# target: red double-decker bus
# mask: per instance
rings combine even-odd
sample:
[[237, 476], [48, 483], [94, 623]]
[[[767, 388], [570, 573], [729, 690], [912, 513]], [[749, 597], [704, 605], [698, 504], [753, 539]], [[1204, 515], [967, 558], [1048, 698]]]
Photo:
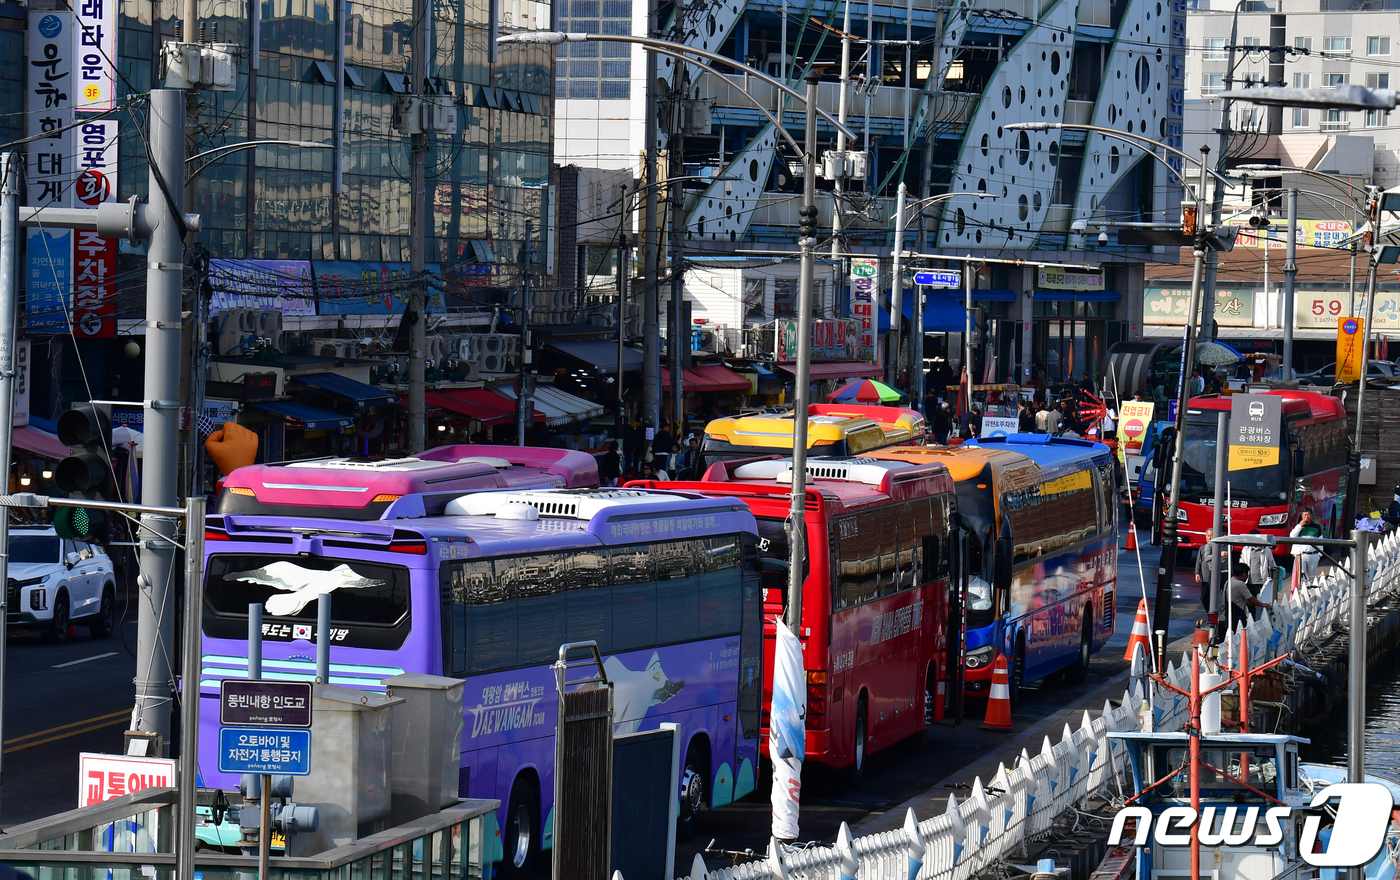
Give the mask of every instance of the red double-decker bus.
[[[1273, 390], [1264, 395], [1283, 397], [1281, 421], [1272, 427], [1283, 441], [1278, 464], [1229, 472], [1227, 501], [1230, 533], [1243, 535], [1257, 528], [1261, 533], [1288, 536], [1302, 510], [1309, 508], [1326, 535], [1339, 536], [1346, 527], [1341, 521], [1346, 482], [1349, 442], [1344, 405], [1340, 399], [1317, 393], [1292, 390]], [[1179, 547], [1199, 548], [1213, 523], [1217, 426], [1221, 412], [1228, 419], [1231, 406], [1230, 397], [1192, 397], [1187, 412], [1185, 449], [1178, 515]], [[1275, 552], [1281, 555], [1289, 553], [1287, 545], [1280, 545]]]
[[[956, 531], [952, 527], [956, 487], [944, 465], [861, 459], [808, 460], [805, 522], [808, 562], [802, 597], [801, 634], [808, 686], [806, 759], [849, 770], [854, 781], [862, 776], [868, 755], [922, 731], [943, 716], [942, 681], [957, 657], [956, 639], [949, 640], [949, 599]], [[790, 544], [784, 524], [790, 511], [791, 459], [769, 459], [717, 463], [699, 481], [636, 484], [743, 499], [757, 519], [765, 606], [765, 664], [763, 736], [767, 737], [776, 621], [786, 614]]]

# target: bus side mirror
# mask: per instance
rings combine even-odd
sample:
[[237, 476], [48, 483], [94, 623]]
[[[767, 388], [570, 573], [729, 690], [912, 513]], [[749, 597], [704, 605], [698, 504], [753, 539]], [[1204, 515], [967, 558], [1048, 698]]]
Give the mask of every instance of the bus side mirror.
[[1293, 465], [1293, 471], [1296, 476], [1300, 476], [1306, 472], [1306, 452], [1299, 446], [1292, 447]]
[[1173, 454], [1175, 445], [1174, 438], [1175, 432], [1173, 428], [1165, 428], [1160, 433], [1155, 443], [1153, 453], [1153, 467], [1160, 474], [1165, 472], [1169, 458]]
[[1013, 572], [1014, 542], [1010, 536], [1003, 536], [995, 540], [993, 564], [993, 586], [996, 591], [1008, 591], [1011, 587]]

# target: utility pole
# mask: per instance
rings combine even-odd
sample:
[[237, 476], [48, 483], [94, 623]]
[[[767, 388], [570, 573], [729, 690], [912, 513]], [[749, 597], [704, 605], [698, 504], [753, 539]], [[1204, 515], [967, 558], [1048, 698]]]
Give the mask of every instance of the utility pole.
[[[671, 433], [676, 442], [683, 442], [685, 421], [683, 394], [683, 346], [688, 348], [688, 334], [683, 326], [684, 272], [684, 242], [685, 222], [682, 180], [683, 176], [684, 118], [687, 102], [681, 85], [685, 64], [678, 61], [674, 66], [674, 79], [671, 105], [673, 116], [672, 132], [668, 144], [668, 168], [671, 223], [670, 263], [671, 287], [668, 334], [670, 338], [668, 348], [671, 374], [670, 389], [672, 400]], [[663, 450], [663, 454], [669, 454], [670, 450]]]
[[[1179, 508], [1181, 485], [1181, 467], [1184, 460], [1186, 419], [1190, 394], [1190, 370], [1195, 361], [1196, 335], [1193, 331], [1191, 321], [1205, 314], [1202, 292], [1205, 270], [1208, 228], [1205, 215], [1205, 189], [1208, 177], [1209, 146], [1202, 146], [1199, 167], [1199, 179], [1190, 215], [1183, 217], [1183, 233], [1188, 219], [1192, 227], [1194, 266], [1180, 371], [1172, 466], [1172, 470], [1166, 482], [1170, 485], [1169, 500], [1163, 512], [1161, 547], [1153, 615], [1154, 629], [1168, 633], [1173, 597], [1178, 538], [1177, 512]], [[1154, 646], [1157, 669], [1165, 668], [1165, 642]]]
[[[906, 219], [907, 185], [902, 179], [897, 188], [896, 206], [894, 222], [894, 241], [892, 251], [892, 284], [891, 301], [894, 305], [891, 311], [891, 334], [895, 333], [894, 315], [898, 313], [900, 308], [898, 299], [903, 285], [903, 255]], [[886, 383], [890, 385], [890, 365], [886, 364]], [[916, 285], [915, 296], [921, 296], [921, 292]], [[913, 405], [917, 408], [921, 402], [915, 401]]]
[[[645, 147], [645, 180], [643, 256], [644, 269], [643, 306], [642, 425], [654, 429], [659, 426], [660, 410], [659, 285], [659, 218], [657, 192], [658, 180], [658, 66], [656, 53], [648, 51], [646, 55], [646, 85], [644, 129]], [[654, 37], [658, 29], [658, 0], [648, 0], [647, 37]]]
[[[410, 453], [422, 452], [426, 446], [425, 358], [426, 342], [425, 250], [426, 202], [425, 160], [428, 147], [426, 108], [419, 108], [418, 133], [411, 134], [411, 174], [410, 301], [404, 318], [409, 324], [409, 409], [407, 449]], [[412, 55], [413, 93], [426, 102], [430, 91], [432, 38], [431, 18], [428, 0], [413, 0], [413, 42]]]
[[[618, 254], [618, 289], [616, 386], [617, 410], [615, 424], [616, 439], [620, 447], [623, 442], [626, 421], [624, 397], [624, 378], [625, 326], [627, 293], [630, 270], [630, 244], [626, 232], [620, 232]], [[622, 454], [627, 454], [628, 450], [621, 450]]]
[[530, 418], [530, 400], [533, 394], [533, 383], [529, 372], [530, 366], [529, 350], [531, 297], [530, 280], [530, 268], [533, 256], [532, 249], [533, 220], [525, 220], [525, 241], [522, 251], [521, 260], [523, 272], [523, 279], [520, 333], [520, 358], [516, 384], [517, 445], [525, 446], [526, 432]]
[[[851, 0], [845, 0], [841, 45], [841, 64], [838, 106], [838, 118], [843, 127], [847, 121], [848, 97], [850, 88], [851, 48]], [[837, 173], [833, 182], [832, 244], [831, 255], [834, 260], [843, 261], [843, 239], [842, 235], [845, 185], [846, 177], [845, 173]], [[844, 133], [838, 130], [836, 150], [844, 164], [848, 143]], [[849, 165], [840, 170], [849, 171]]]
[[[185, 219], [175, 213], [184, 204], [186, 92], [176, 89], [155, 89], [150, 94], [150, 143], [154, 164], [150, 167], [148, 190], [152, 231], [147, 256], [146, 354], [144, 383], [143, 430], [146, 468], [143, 473], [141, 503], [147, 507], [178, 508], [178, 389], [181, 356], [183, 271]], [[138, 533], [141, 600], [138, 604], [138, 653], [135, 685], [137, 730], [158, 732], [167, 752], [171, 715], [174, 604], [172, 584], [176, 574], [173, 543], [178, 519], [164, 514], [143, 513]], [[193, 0], [185, 0], [186, 38], [191, 36]]]
[[798, 639], [802, 640], [802, 621], [804, 570], [807, 559], [805, 523], [806, 500], [805, 495], [808, 423], [807, 411], [810, 381], [812, 308], [811, 293], [814, 283], [817, 210], [815, 206], [815, 163], [818, 77], [810, 71], [806, 77], [806, 126], [804, 146], [804, 183], [799, 232], [800, 264], [797, 344], [794, 394], [793, 457], [788, 525], [790, 550], [787, 624]]
[[[1219, 180], [1227, 175], [1230, 140], [1232, 132], [1230, 114], [1234, 101], [1222, 98], [1216, 171], [1219, 176], [1214, 184], [1209, 222], [1211, 228], [1221, 225], [1225, 191]], [[1200, 336], [1207, 341], [1213, 341], [1215, 337], [1215, 309], [1218, 262], [1218, 252], [1212, 248], [1206, 252], [1202, 293], [1203, 303]], [[1224, 76], [1224, 87], [1227, 92], [1233, 87], [1239, 14], [1246, 0], [1238, 0], [1234, 11], [1227, 55], [1227, 63]], [[1191, 369], [1191, 364], [1187, 364], [1187, 370]]]
[[1284, 273], [1285, 278], [1283, 318], [1283, 380], [1292, 381], [1295, 375], [1293, 364], [1294, 329], [1296, 306], [1295, 285], [1298, 268], [1296, 262], [1296, 245], [1298, 218], [1298, 189], [1290, 188], [1286, 192], [1288, 225]]
[[[14, 354], [16, 345], [18, 314], [18, 271], [17, 248], [21, 158], [17, 151], [0, 156], [0, 473], [7, 477], [10, 472], [13, 428]], [[5, 661], [7, 649], [7, 599], [0, 595], [0, 742], [3, 742], [5, 697]], [[8, 509], [0, 512], [0, 584], [8, 584]], [[3, 749], [0, 749], [0, 786], [3, 785]]]

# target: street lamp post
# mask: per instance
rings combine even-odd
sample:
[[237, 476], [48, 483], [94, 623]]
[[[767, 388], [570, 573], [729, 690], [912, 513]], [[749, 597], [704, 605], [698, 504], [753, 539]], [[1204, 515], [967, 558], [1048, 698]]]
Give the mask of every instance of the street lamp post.
[[[1188, 409], [1190, 372], [1195, 360], [1196, 334], [1191, 320], [1198, 320], [1204, 325], [1207, 316], [1201, 313], [1206, 252], [1212, 246], [1210, 230], [1206, 221], [1205, 193], [1208, 174], [1228, 186], [1229, 180], [1208, 167], [1209, 146], [1202, 146], [1199, 164], [1199, 177], [1188, 214], [1182, 218], [1182, 235], [1190, 235], [1194, 260], [1191, 292], [1184, 334], [1175, 427], [1173, 467], [1169, 500], [1164, 516], [1158, 579], [1153, 615], [1155, 629], [1165, 631], [1168, 627], [1171, 613], [1178, 538], [1177, 514], [1180, 501], [1180, 464], [1184, 460], [1186, 414]], [[1154, 149], [1159, 148], [1186, 161], [1191, 159], [1185, 153], [1154, 141], [1145, 136], [1121, 132], [1106, 127], [1065, 123], [1038, 123], [1013, 123], [1006, 126], [1007, 130], [1085, 130], [1146, 147], [1145, 153], [1171, 167]], [[1164, 645], [1157, 645], [1157, 666], [1162, 667]], [[1189, 190], [1191, 185], [1178, 176]]]
[[[962, 196], [981, 198], [995, 198], [993, 194], [977, 192], [951, 192], [929, 197], [907, 205], [907, 185], [901, 181], [897, 193], [894, 238], [890, 319], [890, 332], [895, 352], [891, 357], [892, 363], [897, 355], [900, 323], [902, 317], [903, 267], [904, 235], [909, 222], [919, 217], [925, 209], [939, 202]], [[913, 323], [911, 342], [911, 404], [916, 408], [921, 407], [925, 391], [923, 368], [923, 294], [916, 287], [914, 294]], [[970, 331], [966, 340], [970, 350]], [[911, 216], [906, 216], [909, 210], [913, 210]]]

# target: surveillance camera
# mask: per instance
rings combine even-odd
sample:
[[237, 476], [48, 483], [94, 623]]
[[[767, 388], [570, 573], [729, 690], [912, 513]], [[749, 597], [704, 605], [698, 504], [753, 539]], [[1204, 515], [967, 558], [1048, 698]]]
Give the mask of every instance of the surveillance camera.
[[1071, 232], [1082, 234], [1086, 232], [1087, 226], [1086, 220], [1081, 220], [1072, 221], [1071, 228]]
[[1100, 246], [1106, 246], [1109, 242], [1109, 238], [1108, 233], [1104, 230], [1100, 230], [1098, 241]]

